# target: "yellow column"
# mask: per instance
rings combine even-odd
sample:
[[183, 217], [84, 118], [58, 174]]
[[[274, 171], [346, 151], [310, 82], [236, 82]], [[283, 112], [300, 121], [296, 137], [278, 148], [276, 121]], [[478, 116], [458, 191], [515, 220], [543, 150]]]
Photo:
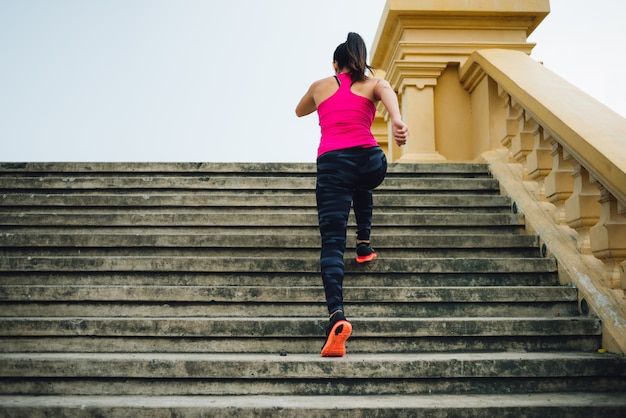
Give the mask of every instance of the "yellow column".
[[530, 53], [534, 45], [526, 39], [549, 12], [549, 0], [419, 0], [388, 0], [385, 5], [379, 27], [371, 49], [371, 65], [387, 73], [385, 77], [400, 95], [403, 115], [409, 126], [409, 139], [399, 158], [395, 159], [396, 150], [392, 144], [389, 148], [392, 159], [400, 162], [445, 161], [473, 161], [483, 152], [484, 138], [476, 138], [477, 144], [470, 143], [473, 136], [469, 127], [472, 113], [469, 96], [459, 86], [458, 77], [446, 77], [441, 75], [453, 75], [474, 51], [488, 48], [511, 49]]
[[402, 154], [398, 161], [401, 162], [424, 162], [445, 161], [444, 157], [436, 151], [434, 96], [434, 86], [437, 80], [430, 80], [419, 83], [413, 80], [410, 84], [404, 82], [401, 88], [401, 100], [402, 114], [404, 121], [409, 125], [409, 138], [406, 145], [402, 150]]

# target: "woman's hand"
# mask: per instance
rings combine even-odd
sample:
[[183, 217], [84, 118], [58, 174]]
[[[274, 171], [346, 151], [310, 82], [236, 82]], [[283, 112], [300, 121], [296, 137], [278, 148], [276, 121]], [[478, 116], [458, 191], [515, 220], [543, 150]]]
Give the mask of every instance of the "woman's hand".
[[407, 139], [408, 135], [408, 126], [400, 119], [391, 119], [392, 127], [392, 134], [395, 142], [398, 146], [402, 146], [406, 144]]

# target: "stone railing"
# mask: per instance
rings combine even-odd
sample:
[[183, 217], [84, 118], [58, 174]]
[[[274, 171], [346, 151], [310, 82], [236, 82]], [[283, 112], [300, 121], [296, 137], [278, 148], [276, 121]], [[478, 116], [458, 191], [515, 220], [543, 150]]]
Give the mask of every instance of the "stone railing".
[[471, 96], [473, 135], [488, 136], [492, 148], [482, 153], [506, 192], [515, 202], [516, 209], [525, 214], [529, 225], [543, 240], [542, 251], [553, 253], [559, 262], [561, 281], [574, 283], [581, 291], [581, 311], [592, 310], [602, 318], [612, 341], [606, 343], [616, 351], [626, 352], [626, 307], [625, 303], [626, 273], [626, 120], [550, 71], [521, 51], [492, 49], [474, 52], [459, 70], [460, 81]]

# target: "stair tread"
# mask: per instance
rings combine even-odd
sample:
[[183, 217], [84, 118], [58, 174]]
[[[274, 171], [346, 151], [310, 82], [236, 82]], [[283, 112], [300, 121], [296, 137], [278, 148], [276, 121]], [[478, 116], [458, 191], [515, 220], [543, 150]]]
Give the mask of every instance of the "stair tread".
[[[274, 176], [197, 176], [178, 176], [156, 175], [150, 177], [142, 176], [129, 176], [119, 175], [114, 177], [82, 176], [71, 177], [43, 176], [28, 177], [24, 176], [9, 178], [0, 176], [0, 189], [27, 190], [55, 189], [60, 190], [126, 189], [167, 189], [200, 190], [224, 189], [233, 190], [246, 190], [250, 189], [263, 190], [315, 190], [315, 176], [286, 176], [278, 178]], [[410, 178], [408, 182], [403, 178], [389, 176], [379, 187], [378, 190], [438, 190], [455, 191], [470, 190], [493, 191], [497, 190], [497, 181], [490, 178], [420, 177]]]
[[[348, 353], [343, 357], [322, 357], [318, 354], [292, 353], [285, 355], [277, 353], [268, 354], [256, 353], [151, 353], [126, 352], [112, 353], [57, 352], [49, 353], [0, 353], [0, 361], [37, 359], [49, 361], [61, 359], [69, 359], [89, 361], [151, 361], [155, 359], [175, 361], [223, 362], [228, 361], [246, 363], [264, 362], [278, 364], [287, 362], [292, 363], [304, 362], [309, 363], [331, 363], [347, 365], [357, 365], [368, 361], [401, 363], [416, 362], [473, 362], [506, 361], [513, 359], [528, 361], [538, 360], [543, 361], [592, 360], [609, 360], [616, 364], [626, 367], [626, 357], [608, 353], [565, 351], [543, 352], [509, 351], [501, 352], [411, 353], [370, 353], [352, 354]], [[626, 368], [613, 370], [618, 374], [626, 374]], [[510, 371], [515, 373], [524, 371]]]
[[550, 393], [479, 395], [455, 395], [435, 394], [431, 395], [341, 396], [267, 396], [263, 395], [247, 396], [113, 396], [3, 396], [0, 400], [0, 407], [16, 409], [30, 407], [63, 407], [76, 409], [103, 408], [120, 408], [125, 407], [131, 410], [142, 409], [171, 408], [216, 409], [226, 408], [243, 410], [248, 409], [263, 409], [274, 410], [277, 415], [281, 409], [309, 409], [334, 411], [341, 410], [352, 411], [361, 409], [374, 410], [390, 408], [400, 410], [406, 409], [457, 410], [489, 408], [495, 410], [509, 407], [526, 408], [545, 406], [552, 408], [618, 406], [626, 408], [626, 397], [622, 392], [610, 393]]
[[[98, 271], [105, 270], [110, 272], [119, 271], [169, 271], [202, 272], [212, 271], [227, 272], [247, 272], [260, 271], [283, 272], [319, 272], [319, 257], [282, 257], [278, 259], [270, 257], [240, 257], [180, 256], [93, 256], [29, 256], [15, 257], [7, 256], [0, 258], [0, 271], [11, 271], [17, 269], [28, 271], [48, 270], [61, 272], [74, 270], [87, 271]], [[381, 257], [365, 266], [359, 265], [351, 259], [347, 260], [346, 272], [356, 269], [361, 272], [402, 272], [409, 271], [414, 273], [423, 272], [466, 272], [487, 271], [492, 273], [512, 271], [514, 266], [516, 272], [541, 272], [556, 271], [556, 261], [548, 258], [517, 258], [513, 257], [491, 258], [402, 258]]]
[[[301, 211], [294, 213], [281, 213], [271, 209], [263, 211], [251, 211], [243, 212], [235, 210], [228, 212], [221, 211], [214, 213], [207, 211], [159, 211], [151, 214], [144, 210], [129, 212], [114, 209], [107, 212], [86, 212], [81, 210], [61, 212], [51, 212], [41, 211], [0, 213], [0, 222], [5, 225], [42, 226], [100, 226], [189, 227], [199, 225], [205, 225], [229, 227], [255, 226], [260, 227], [272, 226], [303, 227], [314, 227], [318, 225], [317, 215], [313, 209], [307, 212]], [[391, 226], [395, 227], [408, 226], [461, 226], [474, 227], [478, 226], [501, 227], [523, 226], [523, 223], [519, 215], [504, 213], [418, 213], [406, 214], [382, 213], [376, 215], [376, 225], [380, 227]]]
[[[22, 193], [3, 193], [0, 197], [0, 205], [24, 208], [34, 206], [65, 208], [75, 206], [105, 207], [109, 206], [126, 207], [206, 207], [226, 206], [249, 207], [273, 205], [280, 207], [310, 207], [315, 205], [315, 197], [311, 190], [305, 192], [300, 190], [286, 191], [265, 190], [247, 193], [226, 193], [218, 189], [214, 191], [201, 191], [192, 193], [185, 191], [179, 191], [175, 193], [165, 193], [148, 189], [140, 193], [126, 193], [122, 194], [105, 192], [61, 193], [38, 192]], [[389, 190], [375, 192], [376, 211], [388, 207], [435, 208], [455, 207], [459, 210], [465, 210], [462, 206], [472, 205], [483, 209], [490, 208], [510, 208], [510, 198], [495, 194], [472, 194], [459, 192], [455, 194], [402, 194]]]
[[[190, 162], [56, 162], [52, 163], [44, 162], [2, 162], [0, 166], [0, 173], [35, 173], [52, 173], [56, 172], [69, 173], [85, 173], [90, 175], [94, 173], [103, 173], [108, 174], [121, 172], [144, 173], [165, 173], [169, 172], [180, 173], [216, 172], [221, 173], [234, 173], [238, 175], [242, 173], [256, 173], [260, 172], [283, 173], [287, 171], [291, 173], [306, 173], [315, 174], [316, 168], [315, 163], [281, 163], [269, 162], [265, 163], [247, 162], [204, 162], [200, 163]], [[486, 163], [404, 163], [402, 164], [388, 164], [388, 173], [453, 173], [457, 172], [465, 174], [470, 172], [489, 173]]]
[[[61, 337], [88, 336], [105, 336], [128, 337], [135, 336], [181, 338], [279, 338], [288, 340], [294, 338], [318, 338], [323, 335], [327, 320], [315, 317], [152, 317], [0, 317], [0, 336], [57, 336]], [[533, 337], [578, 335], [582, 336], [601, 335], [600, 322], [594, 317], [550, 317], [491, 317], [409, 318], [380, 318], [356, 317], [350, 319], [354, 327], [353, 339], [363, 337], [386, 338], [395, 337], [406, 338], [431, 337], [435, 336], [450, 337], [466, 336], [471, 337], [520, 336]]]
[[[294, 303], [299, 302], [319, 302], [321, 295], [319, 285], [301, 286], [221, 286], [207, 285], [203, 286], [159, 285], [143, 286], [121, 285], [31, 285], [26, 288], [22, 285], [0, 285], [0, 300], [9, 301], [26, 301], [30, 302], [52, 300], [56, 302], [65, 301], [127, 301], [138, 302], [142, 301], [193, 302], [272, 302], [277, 301]], [[577, 301], [577, 289], [557, 286], [518, 286], [416, 287], [384, 287], [386, 292], [380, 292], [381, 286], [344, 286], [345, 296], [350, 303], [360, 302], [504, 302]]]
[[[126, 231], [105, 231], [94, 228], [90, 231], [69, 231], [25, 230], [0, 232], [0, 245], [6, 249], [19, 247], [24, 248], [114, 248], [118, 247], [137, 248], [144, 248], [149, 246], [154, 249], [163, 248], [202, 248], [225, 249], [232, 251], [254, 248], [274, 248], [278, 250], [297, 249], [309, 249], [319, 251], [319, 232], [311, 231], [302, 231], [298, 233], [284, 233], [274, 230], [264, 230], [260, 233], [231, 231], [227, 230], [211, 232], [193, 231], [195, 232], [169, 231], [152, 232], [144, 230]], [[514, 248], [519, 249], [536, 249], [538, 239], [533, 236], [496, 233], [488, 234], [469, 233], [465, 234], [390, 234], [380, 230], [375, 236], [375, 246], [377, 250], [396, 249], [403, 251], [445, 249], [481, 249], [490, 250]]]
[[[350, 354], [340, 358], [325, 358], [317, 354], [263, 354], [245, 353], [241, 354], [187, 353], [0, 353], [0, 369], [4, 376], [25, 377], [46, 377], [53, 371], [55, 377], [77, 377], [82, 376], [148, 378], [170, 378], [289, 379], [348, 378], [364, 379], [423, 378], [488, 378], [546, 376], [555, 377], [568, 376], [574, 368], [578, 376], [595, 376], [601, 369], [605, 376], [626, 377], [626, 359], [620, 356], [592, 353], [570, 352], [533, 353], [523, 352], [487, 352], [483, 353], [432, 353]], [[72, 367], [59, 369], [58, 365], [71, 361]], [[511, 368], [511, 361], [517, 366]]]

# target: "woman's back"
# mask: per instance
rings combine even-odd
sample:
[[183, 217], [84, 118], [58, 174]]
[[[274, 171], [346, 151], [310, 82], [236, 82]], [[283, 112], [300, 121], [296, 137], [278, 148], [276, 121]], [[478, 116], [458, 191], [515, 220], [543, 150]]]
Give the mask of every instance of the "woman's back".
[[[351, 89], [355, 87], [351, 82], [349, 73], [340, 73], [335, 78], [335, 92], [323, 99], [331, 90], [324, 91], [324, 96], [320, 96], [321, 102], [317, 104], [317, 108], [321, 133], [321, 139], [318, 151], [318, 156], [330, 151], [356, 147], [367, 148], [374, 147], [378, 145], [370, 130], [376, 112], [376, 108], [372, 100], [365, 96], [357, 94]], [[361, 92], [367, 92], [367, 88], [360, 88]], [[359, 82], [358, 84], [366, 85], [366, 82]]]
[[[320, 80], [314, 83], [314, 89], [313, 94], [316, 106], [317, 106], [337, 92], [340, 89], [335, 76], [331, 76]], [[368, 78], [366, 80], [350, 84], [350, 91], [356, 95], [367, 98], [375, 104], [378, 100], [375, 96], [375, 87], [379, 80], [375, 78]]]

